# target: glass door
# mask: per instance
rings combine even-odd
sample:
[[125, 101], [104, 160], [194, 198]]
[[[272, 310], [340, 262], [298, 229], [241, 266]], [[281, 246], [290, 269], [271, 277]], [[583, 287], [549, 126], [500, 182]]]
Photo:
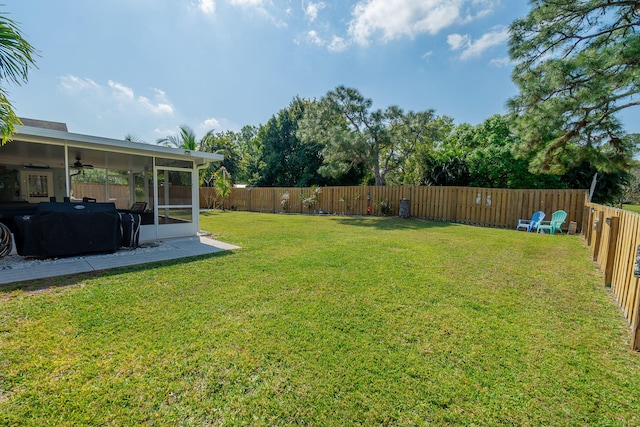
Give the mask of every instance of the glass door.
[[158, 226], [158, 238], [162, 238], [183, 236], [196, 235], [197, 231], [197, 221], [194, 219], [197, 214], [194, 210], [193, 195], [193, 169], [171, 168], [158, 167], [156, 170], [156, 188], [157, 196], [156, 223]]

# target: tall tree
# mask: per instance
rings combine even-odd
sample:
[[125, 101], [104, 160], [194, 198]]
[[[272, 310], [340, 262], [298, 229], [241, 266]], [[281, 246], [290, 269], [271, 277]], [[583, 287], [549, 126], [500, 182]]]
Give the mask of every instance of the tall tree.
[[465, 123], [455, 127], [452, 119], [445, 116], [436, 122], [437, 132], [432, 144], [423, 144], [418, 147], [413, 160], [414, 166], [410, 183], [414, 185], [428, 185], [465, 186], [469, 184], [469, 173], [466, 158], [475, 142], [473, 141], [474, 133], [471, 125]]
[[470, 180], [469, 185], [481, 187], [502, 188], [556, 188], [560, 186], [558, 176], [549, 174], [540, 174], [529, 171], [529, 158], [523, 155], [518, 155], [517, 150], [518, 139], [513, 128], [511, 117], [503, 115], [494, 115], [483, 122], [469, 129], [470, 150], [466, 159]]
[[415, 113], [410, 111], [405, 116], [402, 122], [392, 128], [395, 138], [399, 138], [402, 148], [400, 152], [398, 169], [387, 174], [387, 182], [395, 184], [422, 185], [431, 182], [430, 176], [432, 172], [429, 160], [437, 147], [442, 147], [447, 137], [453, 129], [453, 119], [446, 116], [436, 117], [433, 110]]
[[232, 131], [219, 132], [209, 132], [206, 137], [201, 140], [198, 145], [200, 151], [210, 152], [223, 155], [225, 159], [221, 162], [212, 163], [207, 169], [207, 174], [213, 174], [220, 168], [224, 167], [229, 175], [233, 176], [238, 172], [240, 157], [237, 144], [237, 133]]
[[[622, 189], [622, 196], [620, 200], [620, 204], [627, 203], [631, 203], [635, 204], [640, 203], [640, 161], [635, 161], [631, 168], [629, 172], [629, 178], [627, 182]], [[636, 140], [640, 143], [640, 134], [631, 134], [626, 137]]]
[[322, 163], [319, 144], [314, 141], [304, 141], [298, 137], [298, 127], [306, 111], [313, 102], [296, 97], [287, 108], [281, 110], [277, 116], [273, 116], [258, 132], [258, 137], [261, 141], [263, 165], [260, 171], [260, 177], [256, 185], [265, 186], [289, 186], [306, 187], [315, 184], [323, 184], [322, 179], [318, 173], [318, 169]]
[[640, 105], [640, 33], [640, 3], [636, 0], [531, 0], [532, 9], [526, 17], [517, 20], [511, 25], [510, 55], [517, 64], [513, 73], [513, 79], [520, 89], [520, 94], [509, 102], [510, 106], [519, 118], [520, 129], [526, 149], [538, 153], [533, 165], [542, 170], [561, 172], [571, 166], [568, 153], [579, 147], [581, 157], [597, 155], [595, 148], [603, 144], [609, 144], [619, 150], [619, 143], [624, 133], [617, 115], [619, 111]]
[[403, 119], [403, 112], [399, 107], [393, 106], [383, 110], [370, 111], [373, 100], [363, 97], [356, 89], [338, 86], [310, 108], [301, 125], [300, 134], [303, 140], [309, 142], [317, 142], [323, 146], [324, 165], [319, 169], [321, 174], [335, 178], [344, 175], [354, 168], [362, 166], [369, 170], [374, 177], [375, 185], [384, 185], [386, 175], [400, 167], [401, 162], [398, 153], [402, 150], [398, 140], [392, 137], [391, 127], [399, 125]]
[[258, 128], [250, 125], [246, 125], [240, 131], [235, 133], [235, 143], [239, 157], [238, 171], [236, 174], [236, 181], [242, 183], [253, 185], [259, 181], [261, 171], [264, 165], [262, 157], [262, 148], [261, 141], [257, 138]]
[[[34, 58], [37, 54], [35, 50], [23, 37], [18, 27], [14, 21], [7, 17], [7, 13], [0, 13], [0, 80], [5, 81], [9, 81], [19, 85], [28, 81], [28, 74], [30, 66], [35, 66]], [[15, 126], [22, 123], [15, 113], [3, 83], [0, 89], [0, 131], [2, 138], [0, 142], [0, 146], [6, 144], [12, 137], [16, 130]]]

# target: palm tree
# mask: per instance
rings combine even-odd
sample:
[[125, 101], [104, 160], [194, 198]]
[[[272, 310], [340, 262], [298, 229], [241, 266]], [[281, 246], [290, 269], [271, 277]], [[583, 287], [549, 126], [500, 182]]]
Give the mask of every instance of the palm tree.
[[[28, 81], [27, 77], [30, 66], [35, 66], [34, 57], [38, 55], [33, 47], [23, 38], [17, 25], [3, 13], [0, 13], [0, 80], [9, 80], [19, 85]], [[7, 96], [6, 90], [0, 86], [0, 132], [2, 136], [0, 147], [11, 140], [12, 136], [16, 131], [15, 126], [22, 123], [15, 113], [12, 105]]]
[[222, 209], [224, 212], [225, 208], [224, 201], [231, 192], [232, 184], [230, 175], [224, 166], [221, 166], [218, 170], [214, 175], [214, 186], [216, 191], [222, 200]]
[[169, 147], [179, 148], [187, 150], [197, 151], [204, 151], [208, 145], [208, 143], [214, 136], [213, 130], [209, 131], [198, 141], [193, 130], [189, 126], [181, 125], [179, 135], [171, 135], [157, 140], [157, 144]]
[[146, 142], [136, 135], [132, 134], [126, 134], [124, 138], [125, 141], [132, 142], [140, 143], [144, 143]]

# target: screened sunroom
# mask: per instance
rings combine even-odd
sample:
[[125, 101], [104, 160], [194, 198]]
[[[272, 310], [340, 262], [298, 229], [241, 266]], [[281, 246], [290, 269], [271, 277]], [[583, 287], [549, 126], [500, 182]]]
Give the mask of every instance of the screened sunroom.
[[40, 202], [80, 203], [89, 201], [99, 203], [114, 203], [119, 212], [138, 212], [143, 220], [140, 229], [140, 242], [172, 237], [195, 236], [199, 229], [199, 203], [198, 172], [213, 162], [223, 161], [223, 155], [171, 148], [154, 145], [80, 134], [68, 133], [65, 123], [60, 123], [23, 119], [24, 126], [19, 126], [13, 141], [0, 148], [0, 221], [9, 223], [17, 215], [27, 215], [35, 210]]

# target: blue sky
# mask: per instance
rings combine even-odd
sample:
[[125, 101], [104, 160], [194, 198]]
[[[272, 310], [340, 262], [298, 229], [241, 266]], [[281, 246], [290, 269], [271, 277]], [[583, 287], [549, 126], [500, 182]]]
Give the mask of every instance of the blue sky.
[[6, 87], [19, 116], [67, 123], [71, 132], [118, 138], [131, 134], [147, 142], [176, 133], [182, 123], [193, 128], [199, 138], [208, 130], [239, 130], [242, 126], [264, 124], [295, 97], [319, 98], [340, 84], [353, 87], [372, 100], [376, 109], [396, 105], [407, 111], [435, 110], [437, 114], [453, 117], [456, 123], [477, 124], [494, 114], [505, 112], [505, 102], [518, 92], [510, 78], [512, 67], [508, 60], [508, 24], [529, 12], [528, 2], [521, 0], [120, 0], [99, 1], [73, 0], [6, 0], [0, 9], [17, 22], [26, 38], [40, 53], [36, 69], [31, 70], [27, 85]]

